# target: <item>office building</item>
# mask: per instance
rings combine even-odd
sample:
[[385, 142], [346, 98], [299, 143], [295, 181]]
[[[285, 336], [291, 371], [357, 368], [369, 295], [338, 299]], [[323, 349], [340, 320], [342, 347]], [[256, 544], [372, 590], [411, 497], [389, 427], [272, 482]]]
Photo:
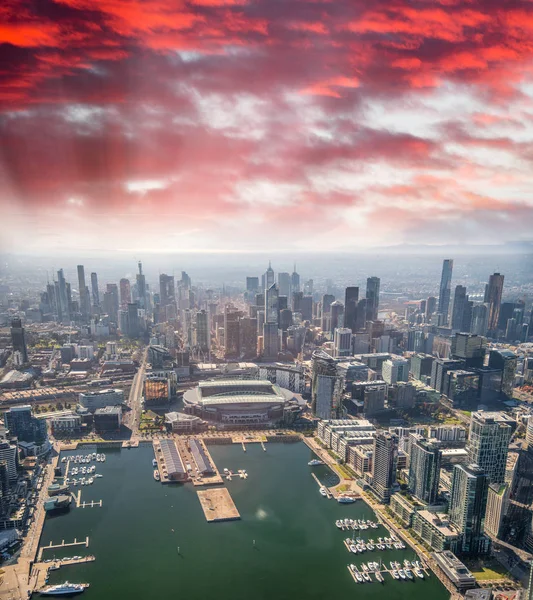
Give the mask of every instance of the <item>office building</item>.
[[352, 330], [349, 328], [338, 328], [334, 330], [334, 351], [335, 357], [344, 357], [352, 355]]
[[442, 315], [442, 325], [446, 325], [448, 322], [451, 291], [451, 283], [453, 267], [453, 260], [449, 259], [445, 259], [443, 263], [439, 293], [438, 307], [437, 312]]
[[425, 320], [428, 324], [431, 320], [432, 315], [435, 313], [437, 306], [437, 301], [436, 297], [431, 296], [427, 298], [426, 302], [425, 315]]
[[457, 330], [461, 332], [469, 332], [470, 330], [472, 317], [471, 308], [472, 306], [466, 293], [466, 287], [458, 284], [455, 289], [452, 310], [451, 326], [452, 330]]
[[508, 350], [491, 350], [489, 354], [489, 368], [500, 370], [502, 372], [501, 387], [501, 394], [510, 400], [513, 396], [514, 384], [518, 360], [516, 355], [512, 352]]
[[354, 381], [352, 384], [352, 395], [353, 401], [359, 411], [363, 413], [366, 417], [372, 416], [384, 410], [388, 391], [388, 386], [386, 382], [381, 380], [375, 380], [371, 381]]
[[58, 320], [62, 322], [70, 322], [70, 305], [69, 301], [67, 288], [67, 284], [64, 277], [63, 269], [60, 269], [57, 273], [58, 280], [56, 281], [57, 287], [57, 294], [58, 302], [57, 306], [58, 310]]
[[344, 324], [344, 305], [339, 301], [333, 301], [330, 306], [330, 332], [332, 333], [338, 328], [343, 328]]
[[384, 361], [382, 369], [382, 376], [384, 381], [391, 385], [401, 382], [407, 382], [409, 379], [409, 361], [401, 357], [396, 356]]
[[498, 538], [505, 515], [506, 517], [509, 500], [510, 487], [507, 483], [499, 484], [493, 483], [489, 485], [487, 495], [487, 505], [484, 526], [484, 531], [490, 536], [494, 538]]
[[170, 305], [174, 305], [176, 301], [175, 296], [175, 281], [174, 277], [163, 273], [159, 277], [160, 299], [160, 306], [165, 307]]
[[277, 287], [274, 283], [266, 289], [264, 294], [265, 300], [265, 304], [264, 308], [265, 312], [265, 323], [272, 324], [276, 324], [276, 328], [277, 327], [279, 316], [279, 292]]
[[147, 309], [147, 297], [146, 280], [142, 270], [142, 264], [139, 260], [138, 267], [139, 272], [136, 276], [137, 292], [137, 302], [140, 309]]
[[410, 435], [409, 489], [421, 501], [428, 504], [435, 504], [437, 499], [441, 464], [442, 453], [439, 449], [437, 444], [426, 439], [421, 435], [415, 433]]
[[508, 417], [503, 413], [478, 411], [472, 413], [471, 417], [469, 437], [467, 448], [470, 463], [476, 464], [486, 473], [489, 483], [504, 483], [505, 479], [506, 465], [509, 443], [516, 424], [513, 420]]
[[372, 321], [376, 321], [378, 317], [380, 286], [380, 279], [377, 277], [367, 277], [366, 294], [366, 320]]
[[463, 563], [457, 558], [453, 552], [449, 550], [447, 550], [440, 552], [435, 552], [431, 555], [440, 569], [457, 588], [460, 591], [468, 590], [477, 586], [477, 582], [475, 577]]
[[118, 286], [115, 284], [109, 284], [109, 282], [106, 286], [106, 291], [104, 292], [103, 303], [103, 308], [105, 313], [109, 316], [110, 320], [114, 323], [118, 323], [119, 299]]
[[232, 306], [230, 305], [226, 305], [224, 313], [224, 354], [226, 358], [237, 358], [240, 354], [240, 326], [239, 321], [242, 313]]
[[488, 331], [488, 308], [486, 304], [475, 304], [472, 309], [472, 323], [470, 331], [474, 334], [481, 336], [486, 336]]
[[271, 286], [275, 284], [275, 275], [274, 271], [271, 266], [271, 262], [269, 260], [269, 265], [267, 271], [263, 274], [262, 279], [262, 285], [263, 291], [264, 291], [268, 290]]
[[263, 357], [272, 360], [277, 360], [280, 349], [280, 337], [277, 322], [265, 322], [263, 326]]
[[499, 316], [502, 297], [504, 281], [504, 276], [499, 273], [495, 273], [489, 277], [489, 282], [485, 289], [485, 296], [484, 301], [488, 306], [488, 321], [487, 325], [490, 335], [494, 337], [497, 333], [498, 330]]
[[352, 333], [355, 333], [357, 330], [357, 307], [359, 300], [359, 287], [347, 287], [345, 291], [345, 307], [344, 326], [351, 329]]
[[398, 455], [398, 440], [397, 436], [388, 432], [378, 431], [374, 438], [374, 452], [372, 474], [372, 489], [382, 503], [389, 503], [392, 489], [396, 481], [396, 475]]
[[298, 292], [300, 292], [300, 276], [296, 271], [296, 265], [294, 265], [294, 269], [291, 275], [291, 289], [293, 293]]
[[477, 464], [455, 465], [453, 469], [452, 482], [449, 510], [450, 520], [457, 528], [461, 534], [460, 553], [473, 556], [486, 553], [490, 545], [487, 538], [483, 534], [483, 527], [485, 516], [489, 481], [487, 475]]
[[415, 379], [422, 381], [423, 378], [427, 378], [431, 376], [432, 367], [434, 359], [431, 355], [423, 354], [417, 354], [412, 356], [410, 360], [410, 371]]
[[131, 287], [129, 279], [125, 278], [121, 278], [119, 282], [120, 300], [120, 306], [123, 310], [127, 310], [127, 305], [132, 302]]
[[88, 391], [79, 394], [79, 404], [84, 408], [92, 412], [98, 408], [103, 408], [109, 406], [114, 406], [121, 405], [124, 401], [124, 391], [120, 389], [101, 389], [103, 390]]
[[246, 277], [246, 291], [252, 296], [249, 296], [253, 298], [253, 295], [257, 293], [259, 289], [259, 278], [257, 277]]
[[25, 335], [25, 331], [20, 318], [13, 318], [11, 322], [11, 341], [14, 353], [19, 351], [22, 363], [22, 364], [26, 364], [28, 361], [28, 355], [26, 342]]
[[466, 333], [456, 333], [452, 338], [450, 351], [452, 359], [458, 359], [463, 360], [466, 368], [480, 368], [483, 366], [486, 349], [486, 338], [476, 334]]
[[138, 311], [138, 303], [131, 303], [127, 305], [127, 329], [125, 335], [133, 339], [137, 339], [140, 335], [141, 331], [140, 322]]
[[286, 272], [278, 272], [278, 278], [279, 296], [286, 296], [287, 298], [291, 296], [291, 275]]
[[446, 393], [445, 386], [445, 376], [450, 370], [460, 369], [464, 366], [464, 362], [461, 360], [444, 359], [438, 358], [433, 361], [430, 386], [441, 393]]
[[114, 432], [119, 431], [122, 423], [122, 409], [118, 406], [109, 406], [96, 409], [94, 413], [94, 427], [96, 432], [108, 432], [112, 431]]

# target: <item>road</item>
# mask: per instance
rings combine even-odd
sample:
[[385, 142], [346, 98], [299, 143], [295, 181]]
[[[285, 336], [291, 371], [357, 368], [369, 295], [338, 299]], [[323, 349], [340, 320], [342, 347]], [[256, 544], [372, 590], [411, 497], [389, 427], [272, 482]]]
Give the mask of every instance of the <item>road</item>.
[[143, 388], [144, 377], [146, 369], [147, 359], [147, 353], [148, 349], [146, 348], [143, 353], [143, 357], [139, 368], [134, 378], [130, 391], [128, 402], [128, 404], [131, 410], [129, 421], [129, 425], [134, 436], [138, 434], [141, 414], [142, 409], [141, 404], [141, 399]]

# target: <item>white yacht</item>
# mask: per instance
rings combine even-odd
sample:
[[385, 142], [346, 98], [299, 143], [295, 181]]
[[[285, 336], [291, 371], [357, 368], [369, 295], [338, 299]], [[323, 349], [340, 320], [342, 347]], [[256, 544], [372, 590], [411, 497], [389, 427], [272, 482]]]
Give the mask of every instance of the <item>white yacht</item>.
[[325, 487], [320, 487], [319, 490], [320, 494], [324, 497], [327, 497], [327, 491]]
[[68, 595], [68, 596], [84, 592], [86, 588], [90, 585], [85, 583], [80, 584], [76, 584], [70, 583], [67, 580], [65, 583], [57, 585], [46, 586], [40, 590], [40, 594], [46, 596], [61, 596]]
[[324, 462], [318, 459], [314, 459], [308, 462], [309, 467], [310, 466], [316, 466], [323, 465], [324, 463]]

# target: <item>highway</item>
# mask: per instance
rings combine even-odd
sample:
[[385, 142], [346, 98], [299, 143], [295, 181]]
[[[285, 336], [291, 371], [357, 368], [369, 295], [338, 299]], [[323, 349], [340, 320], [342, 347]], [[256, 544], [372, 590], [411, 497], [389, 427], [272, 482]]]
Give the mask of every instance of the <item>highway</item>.
[[143, 384], [147, 361], [147, 353], [148, 349], [146, 348], [143, 353], [143, 357], [139, 368], [134, 378], [130, 391], [128, 402], [128, 404], [131, 410], [129, 422], [130, 427], [134, 436], [138, 434], [142, 407], [141, 406], [141, 399], [143, 388]]

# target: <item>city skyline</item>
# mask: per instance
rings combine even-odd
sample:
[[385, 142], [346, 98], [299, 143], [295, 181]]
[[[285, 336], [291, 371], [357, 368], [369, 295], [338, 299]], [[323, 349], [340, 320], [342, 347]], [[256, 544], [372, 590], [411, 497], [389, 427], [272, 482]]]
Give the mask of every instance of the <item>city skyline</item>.
[[323, 247], [336, 251], [402, 244], [489, 244], [530, 240], [532, 223], [530, 145], [533, 139], [532, 88], [528, 69], [531, 7], [516, 4], [499, 7], [476, 0], [466, 6], [444, 1], [432, 8], [421, 2], [378, 3], [368, 8], [362, 2], [289, 2], [202, 0], [192, 2], [128, 1], [48, 0], [38, 4], [28, 1], [3, 3], [2, 60], [4, 71], [0, 104], [3, 151], [0, 161], [1, 209], [8, 225], [0, 237], [0, 250], [32, 253], [88, 251], [103, 244], [109, 251], [254, 252], [278, 247], [297, 252]]

